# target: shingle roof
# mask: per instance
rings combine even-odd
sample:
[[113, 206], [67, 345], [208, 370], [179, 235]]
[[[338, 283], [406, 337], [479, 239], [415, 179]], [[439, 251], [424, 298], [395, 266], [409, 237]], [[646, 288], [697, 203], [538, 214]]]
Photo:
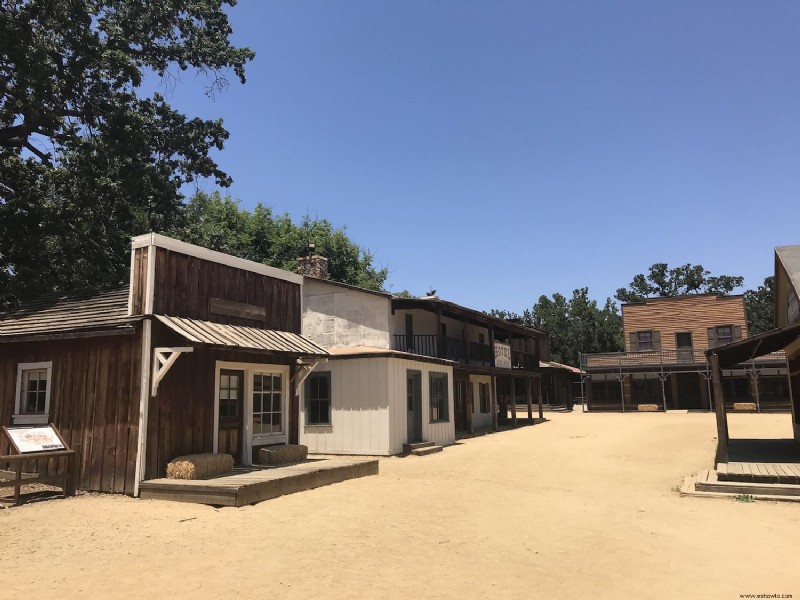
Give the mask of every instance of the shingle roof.
[[329, 356], [326, 350], [300, 335], [295, 333], [240, 326], [221, 324], [186, 318], [161, 315], [154, 315], [159, 321], [192, 343], [242, 349], [304, 355], [309, 356]]
[[24, 304], [15, 310], [0, 314], [0, 339], [25, 335], [59, 333], [77, 331], [104, 329], [130, 325], [132, 320], [128, 315], [128, 305], [129, 287], [124, 287], [106, 291], [94, 290], [85, 290], [67, 293], [50, 294]]

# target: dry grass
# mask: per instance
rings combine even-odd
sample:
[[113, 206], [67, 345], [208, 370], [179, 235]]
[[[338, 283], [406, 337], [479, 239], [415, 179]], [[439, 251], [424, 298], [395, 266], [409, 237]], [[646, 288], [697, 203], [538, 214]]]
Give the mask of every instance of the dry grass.
[[258, 459], [260, 464], [265, 465], [283, 465], [300, 462], [306, 459], [308, 451], [307, 447], [303, 445], [285, 445], [263, 448], [259, 449]]
[[177, 457], [167, 465], [167, 478], [172, 479], [185, 479], [189, 480], [202, 479], [223, 475], [232, 472], [234, 464], [232, 456], [227, 454], [209, 454], [200, 454]]

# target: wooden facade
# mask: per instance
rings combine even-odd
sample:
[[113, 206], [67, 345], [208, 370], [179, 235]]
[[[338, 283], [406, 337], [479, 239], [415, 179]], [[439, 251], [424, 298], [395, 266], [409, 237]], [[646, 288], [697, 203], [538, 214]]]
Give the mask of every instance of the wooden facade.
[[[84, 490], [136, 494], [140, 480], [164, 476], [167, 463], [179, 455], [217, 451], [218, 443], [220, 365], [236, 365], [243, 376], [271, 372], [281, 387], [270, 396], [272, 417], [281, 419], [268, 429], [276, 435], [254, 434], [255, 383], [249, 383], [250, 398], [240, 400], [244, 417], [236, 443], [235, 459], [249, 465], [256, 444], [298, 442], [299, 412], [294, 376], [328, 353], [300, 337], [302, 276], [151, 234], [133, 239], [130, 286], [116, 291], [74, 295], [35, 303], [9, 315], [0, 315], [0, 425], [10, 425], [53, 422], [77, 454], [76, 487]], [[34, 416], [14, 415], [25, 365], [47, 365], [48, 404], [43, 412], [38, 405]], [[173, 359], [163, 373], [159, 356]]]
[[667, 298], [650, 298], [640, 303], [622, 304], [623, 329], [626, 352], [639, 352], [637, 332], [652, 332], [652, 350], [674, 351], [678, 349], [677, 336], [683, 333], [691, 334], [692, 349], [702, 350], [717, 345], [716, 327], [731, 326], [732, 341], [748, 337], [747, 325], [743, 296], [720, 296], [712, 294], [688, 295]]

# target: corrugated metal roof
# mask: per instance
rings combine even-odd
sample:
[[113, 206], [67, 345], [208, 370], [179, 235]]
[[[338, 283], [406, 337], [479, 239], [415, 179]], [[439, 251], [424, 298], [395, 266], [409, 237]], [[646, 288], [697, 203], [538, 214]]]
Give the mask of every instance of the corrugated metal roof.
[[71, 331], [100, 329], [125, 325], [129, 325], [132, 321], [128, 315], [128, 303], [129, 287], [106, 291], [94, 290], [85, 290], [67, 293], [50, 294], [24, 304], [15, 310], [0, 314], [0, 338], [6, 337], [35, 334], [61, 333]]
[[568, 365], [552, 361], [540, 361], [540, 368], [556, 368], [566, 370], [576, 374], [580, 374], [581, 370], [575, 367]]
[[263, 329], [252, 327], [230, 325], [186, 318], [161, 315], [154, 315], [159, 321], [192, 343], [245, 349], [314, 356], [329, 356], [327, 351], [299, 334], [288, 332]]

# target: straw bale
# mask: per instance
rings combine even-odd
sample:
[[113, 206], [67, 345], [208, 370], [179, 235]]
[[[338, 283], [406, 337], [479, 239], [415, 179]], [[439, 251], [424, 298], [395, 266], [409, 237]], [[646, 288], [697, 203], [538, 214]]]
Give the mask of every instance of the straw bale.
[[167, 465], [167, 478], [172, 479], [204, 479], [227, 474], [232, 472], [234, 464], [232, 455], [226, 454], [218, 454], [206, 453], [177, 457]]
[[737, 411], [756, 412], [756, 404], [748, 402], [737, 402], [733, 404], [733, 410]]
[[641, 412], [656, 412], [660, 410], [657, 404], [637, 404], [637, 410]]
[[259, 463], [263, 465], [282, 465], [299, 462], [305, 460], [309, 449], [304, 445], [283, 445], [260, 448], [258, 455]]

